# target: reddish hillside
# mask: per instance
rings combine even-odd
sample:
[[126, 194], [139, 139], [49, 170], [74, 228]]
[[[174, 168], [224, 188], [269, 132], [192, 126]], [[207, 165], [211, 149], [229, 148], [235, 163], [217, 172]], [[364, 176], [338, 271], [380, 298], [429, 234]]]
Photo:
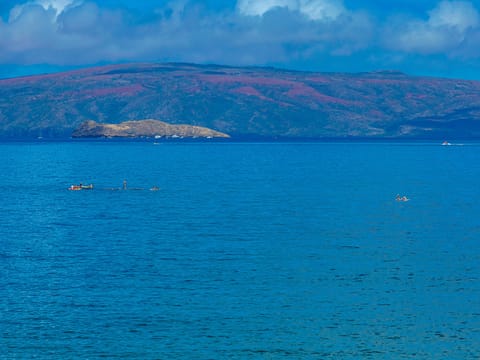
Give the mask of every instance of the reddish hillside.
[[381, 72], [354, 74], [298, 72], [268, 68], [243, 68], [181, 64], [126, 64], [100, 67], [61, 73], [0, 80], [0, 137], [66, 137], [85, 120], [112, 123], [141, 119], [156, 119], [170, 123], [203, 126], [229, 134], [233, 137], [249, 136], [318, 138], [323, 137], [416, 137], [439, 138], [480, 137], [480, 82], [408, 76], [398, 72]]

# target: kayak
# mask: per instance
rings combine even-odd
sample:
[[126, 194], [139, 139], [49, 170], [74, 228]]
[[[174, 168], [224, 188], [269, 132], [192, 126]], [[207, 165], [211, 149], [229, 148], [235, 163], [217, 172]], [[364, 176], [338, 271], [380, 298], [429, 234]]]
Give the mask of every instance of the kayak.
[[92, 190], [93, 188], [93, 184], [89, 184], [91, 185], [71, 185], [68, 189], [68, 190], [73, 191], [88, 190]]

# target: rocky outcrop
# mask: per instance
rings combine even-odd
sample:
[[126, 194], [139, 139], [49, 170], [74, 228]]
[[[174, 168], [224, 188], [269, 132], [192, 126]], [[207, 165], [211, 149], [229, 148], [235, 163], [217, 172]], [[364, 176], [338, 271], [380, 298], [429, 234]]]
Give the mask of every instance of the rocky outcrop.
[[72, 133], [72, 137], [77, 138], [97, 138], [101, 137], [110, 138], [116, 137], [123, 138], [213, 138], [230, 138], [228, 134], [223, 133], [204, 127], [188, 125], [173, 125], [161, 121], [148, 119], [150, 120], [127, 121], [117, 124], [98, 123], [94, 121], [85, 121]]

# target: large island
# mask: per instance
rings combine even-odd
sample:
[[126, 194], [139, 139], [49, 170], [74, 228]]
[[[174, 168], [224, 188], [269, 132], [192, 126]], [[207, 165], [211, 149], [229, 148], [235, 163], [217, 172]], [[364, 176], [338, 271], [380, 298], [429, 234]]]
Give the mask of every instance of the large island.
[[188, 138], [227, 138], [231, 137], [227, 134], [204, 127], [188, 125], [173, 125], [157, 120], [148, 119], [148, 120], [127, 121], [118, 124], [98, 123], [91, 120], [83, 122], [72, 134], [72, 138], [97, 138], [101, 137], [110, 138]]
[[[123, 64], [95, 67], [61, 73], [30, 76], [0, 80], [0, 138], [67, 138], [76, 129], [77, 136], [151, 136], [157, 132], [157, 125], [118, 123], [128, 120], [159, 119], [173, 125], [186, 124], [214, 129], [237, 139], [307, 139], [340, 138], [434, 139], [438, 141], [460, 139], [480, 139], [480, 81], [410, 76], [396, 71], [382, 71], [363, 73], [313, 73], [271, 68], [231, 67], [218, 65], [175, 64]], [[173, 136], [217, 136], [191, 128], [186, 131], [161, 125], [158, 135]], [[117, 125], [108, 126], [91, 123], [80, 126], [89, 119]]]

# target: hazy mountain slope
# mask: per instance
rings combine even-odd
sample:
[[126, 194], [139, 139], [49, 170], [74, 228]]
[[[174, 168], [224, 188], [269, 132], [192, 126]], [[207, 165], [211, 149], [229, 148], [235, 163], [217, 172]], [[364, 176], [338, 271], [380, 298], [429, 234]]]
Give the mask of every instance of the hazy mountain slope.
[[387, 137], [480, 137], [480, 83], [475, 81], [414, 77], [394, 72], [383, 72], [352, 74], [342, 74], [299, 72], [266, 68], [241, 68], [184, 64], [126, 64], [99, 67], [55, 74], [0, 80], [0, 137], [42, 137], [67, 136], [84, 121], [90, 119], [100, 122], [115, 123], [138, 119], [156, 119], [174, 124], [185, 124], [203, 126], [235, 136], [335, 137], [358, 136]]

